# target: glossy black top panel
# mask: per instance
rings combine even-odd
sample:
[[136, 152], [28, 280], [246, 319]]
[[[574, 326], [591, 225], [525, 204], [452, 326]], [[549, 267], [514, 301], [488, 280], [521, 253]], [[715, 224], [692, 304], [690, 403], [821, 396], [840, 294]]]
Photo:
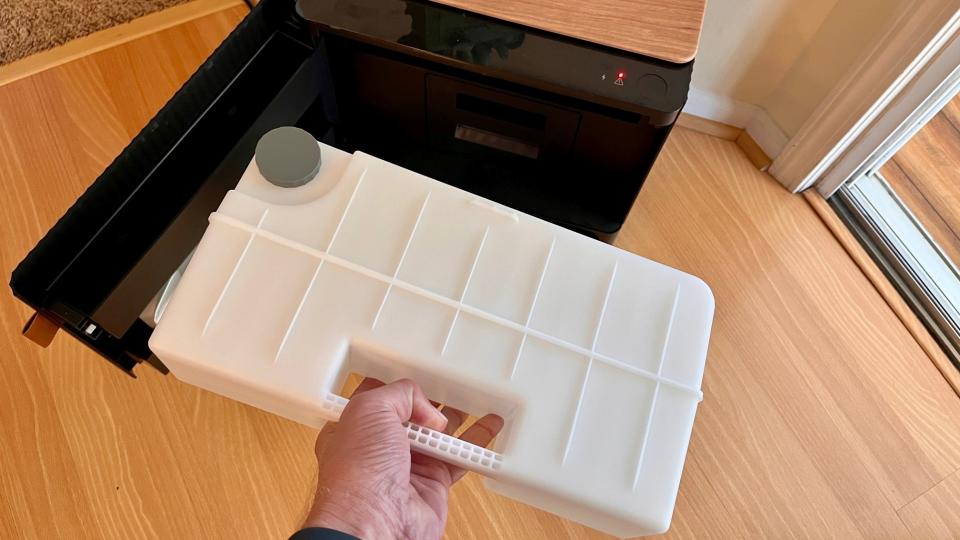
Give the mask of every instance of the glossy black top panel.
[[298, 12], [306, 19], [316, 24], [321, 30], [405, 53], [412, 54], [483, 74], [637, 112], [677, 113], [685, 103], [693, 64], [673, 64], [432, 3], [415, 0], [298, 0]]

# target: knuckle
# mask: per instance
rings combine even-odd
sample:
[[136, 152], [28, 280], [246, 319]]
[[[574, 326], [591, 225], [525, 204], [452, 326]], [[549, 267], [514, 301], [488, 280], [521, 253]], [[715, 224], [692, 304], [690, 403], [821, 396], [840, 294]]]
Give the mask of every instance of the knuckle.
[[401, 388], [406, 387], [412, 388], [416, 385], [411, 379], [407, 378], [400, 378], [391, 384]]

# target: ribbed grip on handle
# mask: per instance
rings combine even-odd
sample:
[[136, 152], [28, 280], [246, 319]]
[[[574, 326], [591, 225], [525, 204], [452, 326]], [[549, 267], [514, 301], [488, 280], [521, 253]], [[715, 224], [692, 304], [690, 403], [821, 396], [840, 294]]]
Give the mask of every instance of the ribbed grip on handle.
[[493, 476], [502, 467], [503, 455], [473, 444], [448, 435], [408, 422], [404, 424], [407, 429], [407, 435], [412, 448], [448, 463], [489, 476]]
[[[501, 454], [457, 438], [413, 423], [405, 422], [404, 426], [412, 449], [424, 454], [429, 455], [447, 463], [488, 476], [493, 477], [497, 475], [502, 466], [503, 458]], [[349, 400], [333, 393], [326, 395], [323, 405], [324, 411], [328, 413], [330, 421], [337, 421]]]

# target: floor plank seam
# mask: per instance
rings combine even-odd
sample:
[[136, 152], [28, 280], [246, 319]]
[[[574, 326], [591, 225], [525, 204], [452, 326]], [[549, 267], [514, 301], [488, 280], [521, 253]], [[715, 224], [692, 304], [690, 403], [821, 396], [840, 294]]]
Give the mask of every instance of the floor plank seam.
[[935, 484], [909, 501], [905, 503], [898, 508], [896, 508], [896, 512], [899, 517], [901, 511], [940, 486], [955, 475], [960, 474], [960, 466], [952, 472], [948, 474]]

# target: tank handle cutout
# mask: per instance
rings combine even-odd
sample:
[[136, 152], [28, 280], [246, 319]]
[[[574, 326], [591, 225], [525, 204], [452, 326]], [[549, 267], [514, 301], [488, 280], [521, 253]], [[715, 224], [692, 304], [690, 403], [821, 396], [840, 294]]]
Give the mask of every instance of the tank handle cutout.
[[[365, 376], [386, 382], [407, 378], [415, 380], [429, 399], [468, 413], [495, 414], [503, 418], [503, 427], [497, 435], [495, 446], [501, 450], [508, 450], [517, 418], [522, 415], [523, 401], [521, 396], [505, 393], [479, 381], [466, 382], [461, 373], [454, 369], [447, 371], [440, 367], [423, 365], [418, 357], [408, 356], [367, 337], [356, 337], [346, 342], [337, 372], [325, 386], [321, 412], [325, 420], [338, 421], [343, 410], [349, 401], [344, 395], [351, 395]], [[493, 478], [499, 478], [506, 454], [479, 446], [450, 435], [408, 422], [404, 426], [412, 449], [450, 464]]]
[[[443, 433], [409, 422], [403, 424], [412, 449], [424, 454], [434, 457], [442, 461], [495, 479], [503, 464], [504, 455]], [[324, 398], [322, 407], [328, 421], [338, 421], [342, 412], [349, 400], [336, 394], [328, 393]]]

